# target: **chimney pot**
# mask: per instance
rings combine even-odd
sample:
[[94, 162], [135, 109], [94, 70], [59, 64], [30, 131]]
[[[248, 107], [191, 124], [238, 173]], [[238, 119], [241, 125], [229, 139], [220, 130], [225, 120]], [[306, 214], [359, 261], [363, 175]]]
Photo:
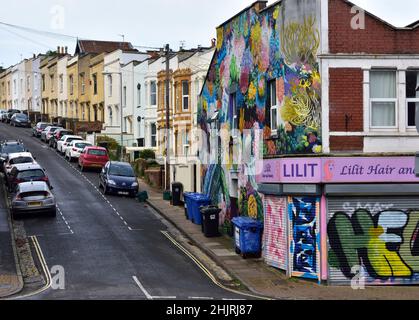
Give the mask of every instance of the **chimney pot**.
[[68, 52], [68, 48], [69, 47], [65, 46], [65, 54], [69, 53]]

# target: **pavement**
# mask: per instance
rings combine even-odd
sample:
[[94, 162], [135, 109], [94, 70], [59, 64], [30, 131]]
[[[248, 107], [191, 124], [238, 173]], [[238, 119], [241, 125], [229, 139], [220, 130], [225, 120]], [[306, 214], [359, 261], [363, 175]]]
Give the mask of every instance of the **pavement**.
[[170, 201], [163, 200], [162, 192], [149, 186], [143, 180], [139, 180], [140, 191], [147, 191], [149, 198], [146, 202], [168, 220], [200, 249], [214, 260], [217, 265], [234, 278], [238, 279], [245, 287], [256, 295], [275, 299], [288, 300], [402, 300], [410, 299], [419, 300], [419, 290], [417, 286], [390, 286], [368, 287], [364, 289], [356, 290], [346, 286], [329, 286], [295, 278], [288, 278], [284, 272], [269, 266], [261, 259], [244, 259], [236, 253], [233, 239], [226, 235], [214, 238], [206, 238], [201, 231], [201, 227], [185, 219], [184, 207], [171, 206]]
[[[23, 282], [16, 254], [16, 247], [13, 241], [14, 234], [11, 231], [11, 223], [7, 208], [4, 202], [0, 201], [0, 299], [8, 297], [21, 291], [23, 286]], [[2, 200], [4, 197], [4, 189], [0, 187], [0, 196]]]

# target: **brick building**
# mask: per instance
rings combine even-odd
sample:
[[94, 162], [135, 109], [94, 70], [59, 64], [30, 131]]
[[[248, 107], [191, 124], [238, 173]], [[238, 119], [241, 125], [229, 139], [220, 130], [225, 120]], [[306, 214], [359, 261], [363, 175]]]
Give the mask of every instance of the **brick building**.
[[419, 229], [419, 179], [415, 174], [415, 152], [419, 150], [419, 135], [416, 129], [416, 110], [419, 104], [419, 22], [403, 28], [397, 28], [345, 0], [282, 0], [267, 6], [265, 1], [257, 1], [217, 28], [217, 46], [201, 94], [201, 106], [198, 112], [198, 125], [209, 136], [200, 153], [209, 157], [202, 167], [202, 188], [222, 210], [221, 219], [223, 230], [231, 234], [231, 222], [235, 216], [248, 216], [264, 222], [263, 257], [267, 264], [285, 271], [289, 276], [312, 279], [334, 285], [351, 285], [351, 280], [358, 275], [369, 285], [419, 284], [419, 243], [417, 236]]

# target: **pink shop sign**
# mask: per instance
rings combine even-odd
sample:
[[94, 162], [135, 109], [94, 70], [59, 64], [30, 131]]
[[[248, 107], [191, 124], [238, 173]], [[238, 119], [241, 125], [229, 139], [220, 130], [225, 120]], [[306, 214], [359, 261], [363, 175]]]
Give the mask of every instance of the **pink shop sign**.
[[258, 183], [320, 183], [322, 175], [321, 168], [321, 159], [305, 158], [307, 159], [299, 158], [291, 158], [285, 159], [266, 160], [262, 161], [258, 164], [259, 168], [258, 172], [261, 172], [256, 177], [257, 184]]
[[257, 183], [369, 183], [392, 182], [419, 182], [419, 178], [415, 176], [415, 157], [346, 157], [344, 158], [297, 158], [277, 159], [260, 161], [257, 165], [258, 171], [256, 178]]
[[322, 161], [323, 174], [322, 181], [325, 183], [348, 183], [363, 182], [367, 183], [388, 182], [419, 182], [419, 178], [415, 177], [415, 158], [413, 157], [354, 157], [350, 157], [346, 158], [323, 158]]

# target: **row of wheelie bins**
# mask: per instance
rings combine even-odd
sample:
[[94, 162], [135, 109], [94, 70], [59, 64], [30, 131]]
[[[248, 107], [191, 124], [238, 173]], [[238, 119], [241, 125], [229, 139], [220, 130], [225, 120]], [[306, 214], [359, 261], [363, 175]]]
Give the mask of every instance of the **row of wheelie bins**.
[[[183, 192], [185, 214], [185, 218], [195, 224], [200, 225], [203, 233], [208, 238], [220, 236], [219, 228], [220, 224], [220, 215], [221, 209], [213, 205], [209, 196], [204, 194], [199, 193]], [[250, 256], [260, 257], [261, 249], [263, 226], [261, 222], [248, 217], [236, 217], [231, 220], [234, 227], [234, 240], [236, 253], [241, 254], [244, 259]], [[180, 197], [183, 187], [180, 183], [175, 183], [172, 187], [173, 195], [172, 200], [172, 204], [178, 206], [182, 204]]]

